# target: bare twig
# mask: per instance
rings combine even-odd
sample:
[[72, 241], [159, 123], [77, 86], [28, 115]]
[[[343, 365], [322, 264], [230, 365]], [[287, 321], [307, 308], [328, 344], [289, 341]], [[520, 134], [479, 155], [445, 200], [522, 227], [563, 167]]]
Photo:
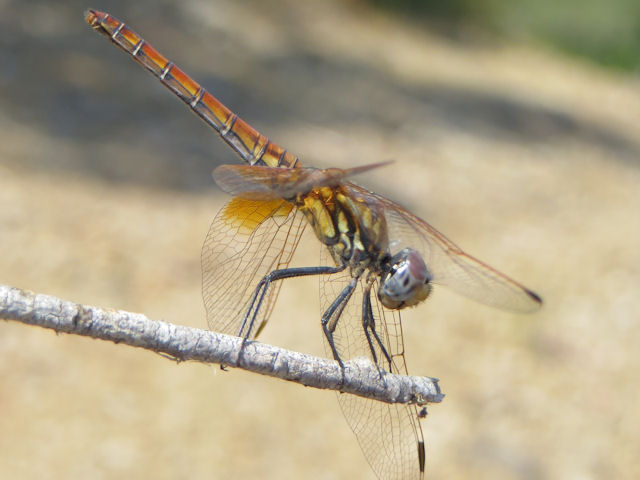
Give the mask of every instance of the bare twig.
[[180, 361], [187, 360], [236, 366], [250, 371], [291, 381], [316, 388], [331, 389], [389, 403], [411, 403], [422, 404], [441, 401], [443, 397], [436, 379], [425, 377], [412, 377], [385, 373], [381, 376], [379, 370], [367, 359], [355, 359], [345, 363], [344, 377], [339, 365], [333, 361], [287, 350], [257, 342], [249, 342], [241, 349], [242, 340], [237, 337], [151, 320], [141, 314], [81, 305], [49, 296], [0, 285], [0, 319], [14, 320], [51, 329], [60, 332], [81, 335], [147, 349], [162, 354], [168, 355]]

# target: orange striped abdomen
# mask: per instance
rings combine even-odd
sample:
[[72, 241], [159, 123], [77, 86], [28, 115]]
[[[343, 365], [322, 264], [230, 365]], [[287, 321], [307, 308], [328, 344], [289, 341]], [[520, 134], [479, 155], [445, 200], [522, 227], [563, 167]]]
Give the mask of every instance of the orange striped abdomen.
[[209, 125], [214, 128], [226, 143], [246, 162], [251, 165], [263, 165], [271, 167], [294, 168], [300, 166], [297, 157], [267, 138], [241, 119], [183, 71], [163, 56], [136, 33], [116, 18], [106, 13], [89, 9], [85, 14], [86, 22], [98, 32], [108, 37], [117, 46], [131, 55], [133, 59], [147, 69]]

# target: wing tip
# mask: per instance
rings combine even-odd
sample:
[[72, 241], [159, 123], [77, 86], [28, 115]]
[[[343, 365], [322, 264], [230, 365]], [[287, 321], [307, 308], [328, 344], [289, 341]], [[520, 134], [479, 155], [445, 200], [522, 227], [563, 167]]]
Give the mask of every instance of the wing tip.
[[419, 463], [420, 479], [424, 478], [425, 467], [426, 459], [425, 448], [424, 441], [418, 441], [418, 459]]
[[525, 289], [525, 291], [528, 296], [533, 302], [532, 308], [531, 310], [533, 311], [538, 309], [543, 305], [543, 301], [541, 297], [537, 294], [531, 290], [527, 289]]

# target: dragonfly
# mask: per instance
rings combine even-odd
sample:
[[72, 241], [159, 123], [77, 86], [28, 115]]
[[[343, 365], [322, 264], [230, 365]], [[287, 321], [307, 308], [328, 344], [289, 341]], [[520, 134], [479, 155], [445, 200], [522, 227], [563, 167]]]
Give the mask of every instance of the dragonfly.
[[[296, 156], [255, 130], [126, 25], [107, 13], [89, 9], [85, 14], [86, 22], [148, 70], [220, 135], [245, 164], [218, 166], [213, 173], [215, 182], [232, 197], [214, 219], [202, 249], [203, 296], [210, 329], [255, 340], [269, 320], [283, 280], [313, 275], [320, 277], [321, 324], [326, 352], [344, 368], [344, 360], [366, 356], [382, 370], [407, 375], [400, 310], [423, 303], [431, 294], [433, 285], [442, 285], [469, 298], [502, 309], [523, 312], [535, 311], [543, 302], [539, 296], [511, 278], [464, 252], [436, 229], [391, 200], [356, 185], [350, 180], [356, 175], [385, 166], [385, 162], [346, 169], [304, 167]], [[390, 404], [346, 394], [338, 394], [340, 406], [375, 474], [382, 479], [422, 479], [425, 471], [425, 447], [420, 421], [426, 412], [411, 404]], [[289, 267], [304, 230], [309, 225], [324, 247], [318, 265]]]

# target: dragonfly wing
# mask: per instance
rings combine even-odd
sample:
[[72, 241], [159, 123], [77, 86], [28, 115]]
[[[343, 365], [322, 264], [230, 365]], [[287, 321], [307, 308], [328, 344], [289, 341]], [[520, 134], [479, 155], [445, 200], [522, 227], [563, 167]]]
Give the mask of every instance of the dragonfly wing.
[[[422, 479], [424, 472], [424, 442], [416, 405], [390, 404], [347, 394], [338, 394], [338, 401], [347, 422], [355, 433], [365, 457], [378, 477], [386, 479]], [[346, 360], [361, 357], [373, 358], [362, 325], [362, 302], [364, 287], [361, 280], [337, 322], [334, 334], [334, 342], [341, 359]], [[373, 288], [371, 297], [377, 332], [385, 348], [391, 357], [393, 373], [407, 374], [404, 351], [402, 330], [399, 311], [384, 311], [376, 298], [377, 283]], [[352, 278], [348, 270], [331, 276], [323, 276], [320, 280], [320, 294], [322, 308], [324, 312]], [[388, 370], [389, 365], [378, 345], [374, 345], [379, 367]], [[331, 349], [324, 337], [327, 356], [332, 357]], [[323, 247], [323, 262], [329, 262], [330, 258]]]
[[331, 168], [323, 170], [309, 167], [301, 168], [279, 168], [260, 166], [238, 165], [221, 165], [214, 170], [213, 177], [222, 190], [234, 196], [242, 196], [246, 198], [264, 199], [273, 198], [292, 198], [298, 193], [306, 193], [313, 189], [338, 183], [345, 178], [387, 165], [391, 162], [383, 162], [346, 169]]
[[[238, 334], [255, 288], [265, 275], [276, 269], [285, 268], [290, 261], [306, 224], [302, 215], [289, 203], [280, 199], [261, 201], [236, 197], [226, 204], [214, 219], [204, 243], [202, 252], [203, 294], [209, 327], [214, 331], [234, 335]], [[248, 338], [254, 338], [268, 321], [282, 282], [276, 282], [269, 291]]]
[[433, 283], [445, 286], [456, 292], [481, 303], [502, 309], [523, 312], [534, 311], [541, 306], [542, 300], [538, 295], [513, 279], [466, 253], [432, 226], [385, 197], [367, 191], [353, 184], [347, 184], [360, 195], [368, 197], [382, 206], [387, 222], [389, 237], [392, 242], [392, 253], [408, 246], [419, 251], [433, 277]]
[[275, 168], [258, 166], [238, 165], [222, 165], [213, 170], [213, 177], [215, 181], [222, 190], [234, 196], [241, 196], [247, 198], [264, 199], [277, 198], [278, 183], [286, 180], [289, 175], [299, 169]]

